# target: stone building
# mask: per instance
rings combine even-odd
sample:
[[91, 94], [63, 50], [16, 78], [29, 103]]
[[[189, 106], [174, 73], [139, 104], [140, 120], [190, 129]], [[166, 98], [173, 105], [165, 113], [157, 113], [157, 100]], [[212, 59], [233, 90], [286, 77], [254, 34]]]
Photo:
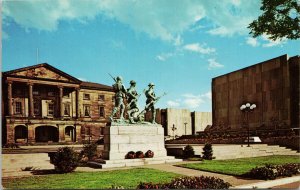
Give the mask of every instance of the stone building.
[[[162, 125], [164, 129], [164, 135], [167, 136], [171, 136], [194, 135], [198, 132], [203, 131], [208, 125], [212, 125], [212, 116], [211, 112], [191, 112], [187, 109], [181, 109], [167, 108], [165, 109], [157, 109], [156, 112], [156, 122]], [[150, 121], [152, 116], [150, 112], [149, 111], [146, 115], [145, 120]]]
[[300, 68], [299, 64], [300, 60], [299, 56], [289, 57], [286, 55], [282, 55], [282, 56], [253, 65], [212, 79], [212, 107], [213, 125], [224, 129], [239, 130], [247, 121], [245, 120], [245, 116], [240, 110], [240, 106], [246, 102], [255, 103], [258, 107], [251, 113], [249, 113], [249, 124], [251, 129], [280, 128], [299, 128], [299, 121], [300, 115], [299, 111], [300, 105], [299, 99], [300, 77]]
[[112, 87], [96, 83], [84, 82], [68, 74], [57, 69], [46, 63], [36, 65], [9, 71], [2, 73], [2, 135], [3, 143], [32, 143], [71, 142], [71, 143], [91, 140], [93, 141], [98, 140], [102, 133], [102, 129], [108, 121], [107, 119], [112, 110], [114, 93]]

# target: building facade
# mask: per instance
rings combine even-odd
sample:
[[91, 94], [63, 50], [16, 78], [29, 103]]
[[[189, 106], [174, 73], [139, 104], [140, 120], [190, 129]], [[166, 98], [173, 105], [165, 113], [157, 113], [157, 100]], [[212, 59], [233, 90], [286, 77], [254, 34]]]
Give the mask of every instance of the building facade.
[[[212, 125], [212, 113], [210, 112], [190, 112], [190, 110], [186, 109], [181, 109], [168, 108], [164, 109], [157, 109], [156, 112], [156, 122], [160, 124], [161, 124], [164, 129], [164, 135], [172, 137], [186, 135], [196, 135], [198, 131], [199, 132], [204, 131], [204, 130], [208, 125]], [[148, 111], [145, 118], [147, 121], [151, 121], [152, 114]]]
[[253, 112], [249, 113], [248, 123], [251, 129], [259, 128], [261, 129], [268, 128], [300, 128], [299, 123], [300, 115], [299, 111], [300, 105], [299, 91], [300, 85], [299, 83], [300, 79], [300, 68], [299, 64], [300, 60], [299, 56], [295, 56], [290, 58], [286, 55], [285, 55], [256, 64], [234, 72], [217, 77], [212, 79], [212, 107], [213, 125], [222, 129], [240, 130], [248, 122], [245, 116], [239, 107], [247, 102], [254, 103], [258, 106]]
[[33, 143], [71, 142], [69, 143], [98, 140], [103, 134], [102, 129], [108, 121], [108, 117], [111, 112], [114, 102], [114, 93], [112, 87], [96, 83], [84, 82], [61, 71], [46, 63], [9, 71], [2, 73], [2, 136], [3, 144], [8, 143]]

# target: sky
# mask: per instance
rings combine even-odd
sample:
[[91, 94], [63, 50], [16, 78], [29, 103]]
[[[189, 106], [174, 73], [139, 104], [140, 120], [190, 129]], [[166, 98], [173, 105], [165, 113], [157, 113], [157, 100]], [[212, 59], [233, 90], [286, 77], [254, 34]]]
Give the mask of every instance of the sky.
[[[212, 78], [270, 59], [286, 54], [293, 56], [300, 54], [300, 41], [284, 39], [271, 42], [266, 35], [256, 38], [251, 37], [247, 26], [262, 13], [260, 10], [261, 2], [256, 0], [146, 0], [27, 0], [2, 0], [2, 71], [6, 71], [40, 63], [47, 63], [81, 80], [99, 83], [112, 86], [113, 82], [108, 73], [114, 76], [122, 76], [126, 88], [128, 88], [130, 80], [135, 80], [137, 84], [137, 89], [140, 94], [147, 88], [150, 82], [154, 82], [156, 95], [168, 93], [157, 102], [156, 107], [161, 108], [183, 108], [192, 111], [211, 111], [211, 82]], [[139, 103], [140, 109], [145, 105], [145, 97], [141, 96]]]

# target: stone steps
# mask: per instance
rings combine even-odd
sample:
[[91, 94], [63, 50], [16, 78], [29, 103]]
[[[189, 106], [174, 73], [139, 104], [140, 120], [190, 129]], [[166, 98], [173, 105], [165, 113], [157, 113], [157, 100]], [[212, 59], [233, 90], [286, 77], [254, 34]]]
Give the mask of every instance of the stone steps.
[[175, 159], [175, 158], [171, 156], [167, 156], [165, 157], [161, 157], [147, 158], [133, 159], [115, 160], [105, 160], [100, 163], [98, 162], [88, 162], [88, 165], [95, 168], [103, 168], [101, 169], [108, 168], [117, 168], [121, 167], [140, 166], [152, 164], [158, 164], [171, 163], [180, 162], [183, 160], [181, 159]]
[[[257, 144], [253, 144], [249, 147], [245, 145], [229, 145], [223, 144], [225, 145], [213, 145], [213, 156], [220, 160], [227, 159], [241, 158], [250, 157], [266, 156], [275, 155], [293, 155], [300, 156], [300, 153], [296, 153], [298, 152], [284, 147], [281, 147], [277, 145]], [[182, 155], [182, 151], [183, 149], [186, 145], [166, 145], [167, 149], [172, 153], [169, 155]], [[202, 155], [203, 150], [201, 149], [205, 146], [203, 145], [191, 145], [194, 149], [196, 155]]]

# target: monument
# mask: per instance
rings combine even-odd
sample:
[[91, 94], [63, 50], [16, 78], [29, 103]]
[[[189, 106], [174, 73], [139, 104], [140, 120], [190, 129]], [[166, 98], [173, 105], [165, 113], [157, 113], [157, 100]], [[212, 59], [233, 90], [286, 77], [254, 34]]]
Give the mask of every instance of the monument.
[[[103, 161], [101, 164], [101, 168], [123, 167], [128, 166], [137, 166], [149, 164], [156, 164], [176, 162], [183, 161], [180, 159], [176, 159], [172, 156], [167, 156], [164, 141], [164, 128], [159, 124], [155, 123], [155, 110], [154, 105], [165, 93], [162, 96], [156, 97], [154, 91], [154, 84], [152, 83], [148, 84], [149, 89], [144, 91], [145, 95], [147, 98], [145, 109], [138, 113], [137, 101], [140, 96], [135, 89], [136, 83], [133, 79], [130, 83], [130, 88], [126, 90], [122, 82], [122, 77], [112, 77], [116, 83], [113, 86], [116, 94], [115, 98], [115, 106], [110, 117], [111, 122], [110, 125], [106, 126], [104, 130], [104, 142]], [[131, 159], [127, 159], [126, 155], [130, 152], [134, 153], [140, 151], [144, 153], [148, 152], [152, 152], [154, 153], [153, 157], [142, 156], [139, 158]], [[150, 122], [144, 121], [144, 115], [146, 111], [152, 111], [152, 121]], [[124, 109], [127, 108], [128, 120], [124, 115]], [[120, 110], [120, 116], [115, 116], [116, 112]], [[127, 102], [124, 101], [126, 97]]]

